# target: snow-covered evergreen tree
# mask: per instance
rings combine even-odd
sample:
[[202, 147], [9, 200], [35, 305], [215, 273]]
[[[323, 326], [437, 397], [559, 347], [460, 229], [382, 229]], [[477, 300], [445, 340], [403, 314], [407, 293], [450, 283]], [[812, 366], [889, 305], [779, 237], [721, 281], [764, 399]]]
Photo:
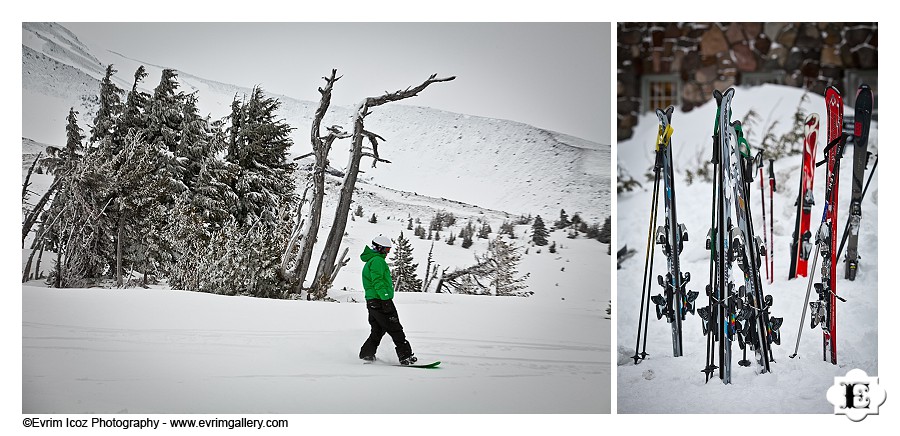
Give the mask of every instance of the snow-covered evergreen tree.
[[539, 246], [543, 246], [548, 244], [547, 238], [549, 234], [543, 221], [540, 215], [537, 215], [534, 220], [532, 227], [532, 240], [534, 244]]
[[110, 141], [106, 144], [112, 149], [107, 153], [110, 154], [116, 150], [116, 146], [120, 143], [121, 134], [116, 129], [123, 111], [123, 106], [121, 100], [124, 91], [113, 82], [112, 77], [117, 71], [112, 64], [107, 66], [105, 75], [100, 84], [99, 107], [91, 129], [90, 144], [100, 144], [105, 138], [109, 137]]
[[597, 240], [603, 243], [609, 244], [611, 241], [611, 215], [605, 221], [597, 236]]
[[128, 94], [124, 108], [124, 112], [119, 126], [126, 135], [129, 130], [134, 130], [140, 132], [147, 128], [147, 119], [145, 112], [150, 100], [150, 95], [138, 89], [138, 85], [147, 75], [145, 68], [142, 64], [135, 72], [133, 85], [131, 90]]
[[401, 232], [392, 251], [392, 255], [391, 259], [392, 263], [391, 268], [392, 279], [395, 285], [395, 290], [401, 292], [405, 291], [412, 292], [418, 292], [422, 290], [422, 282], [417, 276], [416, 271], [418, 264], [413, 264], [413, 249], [411, 245]]
[[226, 159], [238, 167], [234, 190], [238, 200], [238, 208], [234, 213], [239, 222], [250, 225], [258, 218], [266, 216], [273, 217], [279, 209], [295, 200], [293, 171], [296, 165], [287, 159], [288, 150], [292, 144], [289, 134], [292, 129], [284, 120], [276, 119], [276, 112], [280, 106], [280, 101], [266, 96], [260, 87], [255, 87], [249, 99], [243, 103], [234, 100], [230, 118], [231, 126], [229, 130], [231, 141]]
[[482, 258], [482, 262], [489, 266], [488, 271], [489, 284], [493, 295], [502, 296], [529, 296], [534, 293], [526, 290], [525, 280], [529, 277], [530, 273], [520, 276], [517, 269], [521, 258], [518, 247], [499, 236], [489, 243], [488, 251]]
[[501, 226], [499, 231], [499, 235], [507, 235], [511, 239], [516, 239], [515, 230], [514, 226], [511, 222], [505, 221]]
[[478, 233], [478, 238], [485, 239], [489, 239], [490, 235], [493, 231], [489, 223], [485, 222], [484, 222]]
[[560, 219], [559, 220], [555, 222], [555, 227], [559, 229], [562, 229], [567, 227], [572, 224], [571, 223], [564, 209], [561, 209], [560, 215]]

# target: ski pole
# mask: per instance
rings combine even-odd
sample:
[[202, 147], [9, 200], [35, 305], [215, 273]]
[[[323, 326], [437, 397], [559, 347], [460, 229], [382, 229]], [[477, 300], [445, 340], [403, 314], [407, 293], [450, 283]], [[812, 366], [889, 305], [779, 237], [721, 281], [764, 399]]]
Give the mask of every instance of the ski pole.
[[[655, 231], [658, 206], [659, 182], [659, 166], [654, 167], [655, 176], [650, 218], [650, 225], [648, 233], [645, 261], [644, 275], [642, 283], [642, 290], [640, 310], [638, 330], [634, 359], [636, 364], [643, 360], [646, 356], [645, 347], [644, 352], [639, 353], [642, 331], [642, 327], [645, 323], [644, 314], [646, 305], [646, 319], [649, 320], [649, 298], [644, 298], [649, 294], [649, 290], [647, 278], [648, 274], [648, 265], [652, 272], [652, 262], [651, 248], [655, 247]], [[644, 347], [646, 346], [646, 337], [647, 333], [646, 326], [643, 330], [644, 339]]]
[[[767, 253], [768, 254], [769, 268], [772, 273], [769, 277], [769, 282], [770, 284], [774, 282], [774, 223], [774, 200], [773, 195], [775, 188], [775, 180], [773, 166], [774, 160], [769, 158], [769, 175], [770, 197], [770, 236], [769, 238], [770, 248]], [[763, 215], [763, 233], [765, 234], [765, 212]]]
[[[763, 229], [764, 245], [767, 249], [768, 245], [767, 236], [765, 230], [766, 214], [763, 175], [763, 158], [762, 151], [760, 150], [755, 160], [759, 170], [759, 182], [760, 190], [763, 221]], [[770, 281], [770, 271], [769, 262], [765, 262], [766, 279]], [[768, 258], [772, 255], [767, 251], [765, 257]]]
[[[792, 358], [796, 357], [799, 347], [800, 340], [802, 333], [807, 308], [809, 303], [809, 299], [814, 279], [814, 274], [810, 274], [806, 295], [800, 320], [800, 325], [798, 330], [798, 334], [794, 352], [793, 354], [788, 357]], [[817, 259], [819, 252], [819, 244], [816, 244], [816, 248], [814, 254], [811, 271], [815, 270]]]

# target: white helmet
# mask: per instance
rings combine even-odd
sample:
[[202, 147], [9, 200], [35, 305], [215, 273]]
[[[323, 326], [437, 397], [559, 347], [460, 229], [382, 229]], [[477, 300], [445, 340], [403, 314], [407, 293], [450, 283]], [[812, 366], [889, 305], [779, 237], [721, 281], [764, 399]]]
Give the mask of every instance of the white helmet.
[[377, 248], [381, 247], [386, 248], [392, 248], [393, 244], [391, 239], [383, 235], [379, 235], [372, 240], [373, 248]]

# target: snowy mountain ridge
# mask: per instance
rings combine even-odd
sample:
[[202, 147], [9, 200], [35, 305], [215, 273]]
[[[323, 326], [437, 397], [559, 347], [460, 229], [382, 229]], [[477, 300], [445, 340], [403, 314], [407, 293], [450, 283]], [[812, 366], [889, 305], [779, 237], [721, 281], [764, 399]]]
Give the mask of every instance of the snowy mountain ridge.
[[[385, 138], [381, 148], [382, 157], [393, 162], [372, 169], [364, 160], [362, 179], [401, 190], [451, 199], [516, 214], [558, 214], [561, 208], [594, 221], [603, 221], [610, 213], [610, 147], [517, 122], [460, 114], [422, 107], [394, 104], [377, 107], [367, 119], [367, 128]], [[140, 87], [151, 92], [162, 72], [160, 67], [136, 61], [117, 53], [83, 43], [63, 26], [52, 23], [23, 23], [23, 137], [49, 144], [61, 144], [64, 140], [65, 117], [70, 106], [79, 110], [82, 127], [87, 131], [94, 109], [94, 103], [106, 65], [113, 64], [117, 71], [116, 84], [127, 91], [132, 85], [134, 71], [143, 64], [149, 74]], [[229, 114], [233, 96], [249, 94], [250, 89], [202, 78], [178, 71], [179, 84], [185, 93], [198, 91], [200, 111], [217, 119]], [[280, 116], [293, 127], [293, 155], [302, 155], [309, 151], [309, 129], [317, 103], [271, 94], [281, 101]], [[336, 124], [351, 129], [352, 108], [332, 106], [322, 123], [326, 126]], [[340, 168], [348, 159], [350, 143], [346, 140], [335, 143], [330, 157], [331, 165]], [[322, 83], [308, 83], [312, 88]]]

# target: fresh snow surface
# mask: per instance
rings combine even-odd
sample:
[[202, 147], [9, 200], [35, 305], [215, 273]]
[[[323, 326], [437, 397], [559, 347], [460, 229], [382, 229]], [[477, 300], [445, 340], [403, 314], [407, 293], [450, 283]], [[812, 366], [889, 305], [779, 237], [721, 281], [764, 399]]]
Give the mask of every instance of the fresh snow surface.
[[[651, 314], [647, 344], [648, 359], [635, 366], [633, 358], [635, 347], [653, 180], [647, 181], [642, 176], [652, 167], [658, 121], [653, 113], [641, 116], [634, 138], [618, 143], [618, 165], [640, 181], [644, 188], [618, 195], [618, 246], [626, 245], [639, 251], [623, 264], [617, 275], [617, 408], [619, 413], [835, 413], [824, 394], [834, 383], [834, 376], [844, 376], [850, 369], [859, 368], [871, 375], [878, 374], [878, 237], [879, 165], [863, 204], [859, 243], [861, 259], [856, 281], [844, 280], [844, 262], [838, 262], [837, 293], [849, 301], [837, 304], [838, 366], [822, 361], [822, 329], [810, 330], [807, 310], [797, 359], [792, 359], [808, 282], [804, 277], [788, 281], [789, 247], [795, 222], [795, 200], [799, 185], [801, 155], [794, 155], [775, 161], [776, 185], [774, 212], [774, 285], [765, 281], [765, 267], [760, 268], [765, 293], [774, 296], [773, 317], [784, 317], [781, 344], [773, 346], [775, 363], [770, 374], [756, 375], [754, 369], [737, 366], [741, 351], [735, 342], [733, 349], [732, 384], [726, 387], [717, 377], [705, 384], [701, 369], [705, 366], [706, 344], [699, 316], [689, 314], [683, 325], [684, 357], [672, 358], [671, 325]], [[700, 292], [697, 307], [708, 305], [705, 288], [709, 281], [709, 253], [705, 248], [705, 239], [710, 223], [712, 184], [700, 181], [687, 185], [683, 171], [697, 168], [699, 160], [709, 160], [715, 105], [712, 101], [685, 114], [676, 109], [672, 119], [678, 219], [687, 226], [689, 238], [680, 257], [683, 270], [693, 275], [687, 289]], [[742, 119], [750, 108], [759, 113], [765, 126], [778, 119], [775, 135], [786, 132], [804, 91], [795, 88], [766, 85], [755, 88], [736, 88], [732, 120]], [[842, 235], [850, 202], [853, 151], [849, 145], [841, 164], [839, 204], [839, 231]], [[825, 143], [825, 97], [810, 94], [803, 108], [806, 113], [817, 112], [820, 117], [820, 132], [816, 160], [822, 160]], [[821, 219], [824, 193], [825, 165], [816, 169], [811, 229], [814, 233]], [[751, 192], [751, 205], [756, 235], [763, 237], [758, 178]], [[665, 256], [657, 249], [653, 271], [655, 276], [666, 272]], [[878, 127], [873, 121], [867, 150], [878, 153]], [[769, 220], [768, 168], [765, 164], [766, 214]], [[749, 139], [752, 146], [757, 146], [763, 125]], [[664, 225], [664, 207], [660, 199], [658, 225]], [[651, 286], [652, 296], [662, 292], [653, 276]], [[818, 282], [821, 275], [821, 255], [813, 275]], [[845, 107], [845, 114], [852, 117], [853, 107]], [[817, 298], [814, 289], [810, 300]]]
[[605, 311], [608, 302], [609, 256], [597, 253], [596, 241], [574, 240], [554, 256], [546, 251], [526, 255], [521, 268], [529, 272], [534, 297], [526, 298], [414, 293], [396, 293], [395, 300], [406, 333], [420, 361], [442, 360], [439, 370], [417, 370], [383, 365], [398, 362], [389, 337], [385, 336], [378, 352], [379, 364], [362, 365], [357, 351], [369, 333], [359, 278], [358, 252], [338, 278], [355, 287], [331, 292], [337, 303], [231, 297], [164, 289], [53, 289], [36, 280], [22, 286], [23, 413], [549, 413], [609, 413], [610, 401], [610, 326]]

